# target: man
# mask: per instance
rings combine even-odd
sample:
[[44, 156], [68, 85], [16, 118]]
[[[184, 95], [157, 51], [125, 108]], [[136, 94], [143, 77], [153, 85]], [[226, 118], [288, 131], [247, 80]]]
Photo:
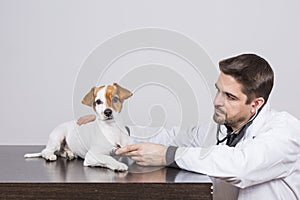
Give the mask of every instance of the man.
[[[116, 153], [120, 155], [129, 156], [140, 165], [147, 166], [164, 166], [169, 165], [192, 171], [209, 175], [213, 179], [214, 187], [214, 199], [289, 199], [300, 199], [300, 122], [288, 113], [272, 111], [267, 103], [273, 85], [274, 77], [272, 69], [264, 59], [254, 54], [244, 54], [224, 60], [219, 63], [220, 74], [216, 84], [217, 93], [214, 102], [215, 111], [213, 118], [217, 125], [217, 141], [208, 148], [204, 148], [201, 142], [192, 144], [188, 147], [183, 147], [178, 140], [176, 146], [162, 145], [176, 135], [173, 131], [166, 130], [163, 134], [159, 134], [154, 141], [161, 144], [149, 143], [139, 143], [126, 146], [117, 150]], [[188, 137], [195, 131], [201, 141], [201, 127], [196, 127], [185, 133]], [[210, 130], [209, 134], [216, 134]]]

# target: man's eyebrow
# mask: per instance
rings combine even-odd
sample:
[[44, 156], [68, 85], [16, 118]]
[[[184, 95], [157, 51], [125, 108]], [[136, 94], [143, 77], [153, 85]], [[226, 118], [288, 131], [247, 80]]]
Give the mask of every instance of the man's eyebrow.
[[[226, 92], [226, 91], [222, 93], [227, 94], [225, 95], [229, 96], [235, 99], [239, 99], [237, 96], [229, 92]], [[217, 90], [220, 90], [216, 82], [215, 85], [215, 86]]]
[[231, 93], [227, 92], [225, 92], [226, 95], [232, 97], [230, 98], [238, 99], [239, 99], [239, 98]]

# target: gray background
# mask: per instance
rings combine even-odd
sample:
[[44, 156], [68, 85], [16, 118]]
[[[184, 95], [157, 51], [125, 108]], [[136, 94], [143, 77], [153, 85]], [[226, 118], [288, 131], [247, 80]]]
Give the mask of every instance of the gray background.
[[45, 144], [49, 133], [56, 125], [73, 118], [72, 102], [73, 87], [81, 65], [91, 52], [104, 41], [121, 32], [143, 27], [159, 27], [177, 31], [191, 38], [204, 48], [216, 66], [219, 60], [227, 57], [245, 52], [254, 52], [261, 55], [268, 60], [273, 67], [276, 75], [275, 87], [271, 98], [271, 105], [278, 110], [286, 110], [300, 119], [300, 110], [298, 106], [299, 89], [298, 66], [300, 39], [300, 29], [299, 25], [300, 13], [300, 1], [293, 0], [287, 1], [267, 0], [239, 1], [235, 0], [221, 1], [188, 1], [160, 0], [144, 1], [140, 0], [128, 1], [64, 1], [60, 0], [32, 1], [0, 0], [0, 89], [2, 93], [0, 103], [0, 123], [1, 127], [0, 138], [0, 144]]

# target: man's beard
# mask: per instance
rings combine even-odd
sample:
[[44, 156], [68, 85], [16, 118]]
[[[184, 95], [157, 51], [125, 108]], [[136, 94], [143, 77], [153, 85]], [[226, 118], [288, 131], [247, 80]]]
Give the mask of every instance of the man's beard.
[[223, 110], [217, 107], [215, 107], [215, 112], [213, 116], [213, 120], [218, 124], [222, 125], [226, 123], [227, 115], [226, 111]]
[[[227, 112], [221, 109], [216, 107], [215, 110], [215, 112], [213, 116], [213, 120], [218, 124], [222, 125], [226, 125], [232, 127], [237, 127], [240, 123], [245, 121], [246, 119], [247, 118], [243, 116], [237, 117], [239, 118], [228, 119]], [[216, 112], [217, 111], [219, 112]]]

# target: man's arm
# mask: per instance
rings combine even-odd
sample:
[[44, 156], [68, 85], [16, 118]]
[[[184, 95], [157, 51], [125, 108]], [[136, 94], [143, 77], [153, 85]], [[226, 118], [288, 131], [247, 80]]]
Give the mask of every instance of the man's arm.
[[208, 149], [202, 148], [178, 148], [175, 155], [175, 159], [176, 163], [180, 168], [205, 174], [222, 179], [240, 188], [244, 188], [276, 179], [287, 177], [295, 170], [300, 152], [300, 145], [299, 130], [293, 132], [294, 137], [290, 137], [286, 135], [287, 130], [284, 128], [280, 128], [264, 133], [264, 136], [258, 136], [245, 147], [240, 149], [223, 145], [216, 145]]
[[175, 153], [177, 149], [177, 147], [171, 146], [167, 147], [163, 145], [151, 143], [137, 143], [139, 144], [128, 145], [124, 147], [118, 149], [116, 152], [117, 155], [128, 156], [130, 157], [137, 162], [137, 164], [144, 166], [169, 166], [178, 168], [178, 167], [175, 161]]
[[[165, 165], [178, 168], [178, 167], [174, 159], [176, 150], [178, 146], [185, 147], [208, 147], [215, 144], [215, 136], [216, 126], [208, 125], [206, 126], [194, 126], [183, 128], [174, 127], [170, 129], [160, 128], [160, 132], [155, 132], [155, 129], [151, 128], [146, 128], [140, 129], [137, 127], [130, 127], [131, 136], [135, 139], [136, 144], [128, 145], [117, 150], [116, 154], [124, 156], [130, 156], [134, 160], [140, 165], [147, 166], [165, 166]], [[137, 135], [141, 133], [145, 136]]]
[[174, 146], [189, 147], [207, 147], [212, 145], [216, 143], [216, 139], [215, 136], [216, 132], [216, 128], [215, 124], [207, 124], [203, 125], [184, 127], [175, 127], [171, 128], [157, 127], [145, 127], [129, 126], [130, 132], [130, 136], [134, 139], [135, 143], [147, 142], [165, 145], [166, 146], [170, 146], [170, 145]]
[[[243, 147], [240, 148], [223, 145], [214, 145], [208, 148], [194, 147], [179, 147], [173, 151], [174, 160], [179, 167], [187, 170], [205, 174], [222, 179], [238, 187], [243, 188], [272, 180], [289, 176], [293, 171], [297, 169], [297, 162], [299, 161], [300, 149], [300, 123], [291, 119], [281, 123], [256, 137]], [[125, 147], [118, 150], [116, 154], [121, 154], [130, 156], [140, 164], [145, 165], [166, 165], [168, 156], [173, 153], [166, 146], [160, 145], [156, 145], [149, 143], [142, 143], [134, 145], [130, 148]]]
[[124, 147], [118, 149], [116, 152], [117, 155], [128, 156], [129, 156], [138, 164], [144, 166], [166, 166], [166, 159], [167, 147], [163, 145], [151, 143], [137, 143], [139, 144], [128, 145]]

